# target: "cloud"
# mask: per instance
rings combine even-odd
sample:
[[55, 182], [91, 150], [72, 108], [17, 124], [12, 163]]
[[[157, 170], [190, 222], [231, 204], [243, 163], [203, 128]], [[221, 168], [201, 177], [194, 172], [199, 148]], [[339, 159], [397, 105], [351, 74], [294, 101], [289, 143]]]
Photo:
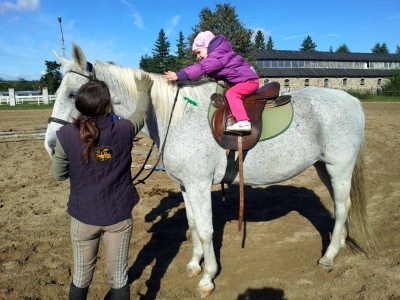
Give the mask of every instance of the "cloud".
[[261, 27], [262, 28], [255, 28], [251, 29], [253, 30], [252, 40], [254, 41], [256, 35], [258, 31], [261, 31], [263, 35], [265, 40], [267, 41], [273, 30], [271, 30], [269, 31]]
[[391, 16], [387, 19], [389, 20], [396, 19], [400, 19], [400, 14], [396, 14]]
[[168, 36], [172, 33], [174, 29], [178, 24], [180, 20], [180, 16], [179, 15], [175, 15], [171, 20], [167, 22], [165, 31], [166, 35], [167, 36]]
[[0, 15], [2, 15], [6, 14], [10, 12], [19, 11], [34, 11], [40, 7], [40, 0], [17, 0], [17, 2], [15, 3], [7, 1], [5, 2], [0, 2]]
[[145, 29], [145, 28], [142, 16], [141, 16], [129, 2], [125, 0], [121, 0], [121, 3], [126, 4], [124, 5], [128, 6], [130, 13], [128, 13], [126, 14], [134, 20], [134, 24], [140, 29]]
[[326, 36], [329, 36], [338, 37], [339, 35], [335, 33], [331, 33]]

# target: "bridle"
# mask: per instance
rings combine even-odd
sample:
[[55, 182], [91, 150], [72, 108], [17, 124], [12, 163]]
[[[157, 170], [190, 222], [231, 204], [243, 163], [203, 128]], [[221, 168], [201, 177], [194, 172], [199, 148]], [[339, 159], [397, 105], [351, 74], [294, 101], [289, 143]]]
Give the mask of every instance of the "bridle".
[[[89, 75], [86, 75], [82, 73], [75, 71], [72, 70], [65, 73], [74, 73], [86, 78], [90, 81], [95, 80], [97, 80], [96, 74], [92, 63], [88, 62], [86, 64], [86, 71], [90, 72], [89, 73]], [[71, 124], [71, 122], [61, 119], [53, 117], [49, 117], [48, 120], [48, 124], [50, 124], [52, 122], [57, 123], [62, 125], [66, 125]]]

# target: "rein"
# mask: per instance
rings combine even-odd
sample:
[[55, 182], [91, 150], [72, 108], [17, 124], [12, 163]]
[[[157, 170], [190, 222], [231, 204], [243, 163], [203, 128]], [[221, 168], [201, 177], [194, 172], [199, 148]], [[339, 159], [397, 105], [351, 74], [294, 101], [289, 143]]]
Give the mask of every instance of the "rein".
[[[169, 131], [172, 118], [173, 114], [176, 104], [179, 93], [180, 87], [179, 82], [176, 94], [174, 100], [172, 108], [170, 114], [167, 129], [163, 143], [160, 151], [158, 157], [157, 161], [153, 167], [148, 175], [144, 178], [140, 180], [136, 183], [134, 185], [141, 183], [145, 184], [145, 180], [154, 172], [156, 166], [157, 166], [161, 159], [164, 151], [165, 145]], [[144, 164], [139, 172], [132, 180], [133, 181], [138, 177], [143, 170], [146, 163], [149, 157], [155, 143], [153, 141], [153, 144], [147, 157]]]

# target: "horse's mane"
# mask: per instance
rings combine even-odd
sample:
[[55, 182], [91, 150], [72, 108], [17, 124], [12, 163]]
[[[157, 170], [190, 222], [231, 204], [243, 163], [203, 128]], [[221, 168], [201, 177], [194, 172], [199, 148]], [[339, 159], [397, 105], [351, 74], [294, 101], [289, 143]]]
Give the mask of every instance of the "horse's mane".
[[[137, 99], [138, 95], [135, 80], [135, 76], [139, 77], [145, 72], [139, 69], [130, 68], [96, 61], [95, 66], [96, 75], [100, 78], [105, 78], [110, 89], [110, 91], [115, 90], [123, 91], [128, 94], [131, 99]], [[147, 73], [153, 79], [153, 86], [151, 92], [151, 97], [154, 108], [160, 112], [161, 122], [167, 123], [179, 84], [168, 82], [161, 74]], [[171, 125], [176, 124], [180, 120], [183, 115], [185, 108], [188, 102], [182, 98], [186, 96], [198, 102], [205, 101], [209, 101], [210, 94], [216, 90], [216, 84], [200, 82], [182, 84], [174, 111]]]

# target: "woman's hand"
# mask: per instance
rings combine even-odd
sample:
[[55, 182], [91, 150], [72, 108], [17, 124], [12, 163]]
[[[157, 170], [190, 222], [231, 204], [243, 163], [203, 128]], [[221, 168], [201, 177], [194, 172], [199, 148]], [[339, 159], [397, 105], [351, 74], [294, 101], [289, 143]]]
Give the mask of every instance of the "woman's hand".
[[174, 81], [178, 80], [178, 78], [175, 72], [170, 71], [166, 71], [165, 73], [164, 71], [164, 78], [165, 78], [170, 81]]

